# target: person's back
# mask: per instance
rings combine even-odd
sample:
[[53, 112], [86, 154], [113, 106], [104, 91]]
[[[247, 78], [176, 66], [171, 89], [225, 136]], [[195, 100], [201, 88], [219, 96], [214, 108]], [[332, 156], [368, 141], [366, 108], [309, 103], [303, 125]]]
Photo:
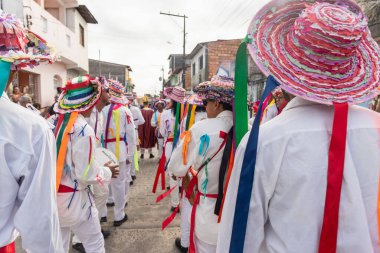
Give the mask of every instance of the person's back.
[[[310, 102], [296, 97], [290, 102], [281, 115], [261, 126], [255, 172], [255, 183], [252, 190], [251, 203], [255, 204], [250, 208], [247, 233], [252, 239], [245, 242], [246, 252], [317, 252], [323, 219], [327, 182], [328, 155], [334, 111], [333, 107]], [[379, 240], [377, 218], [377, 207], [380, 160], [380, 114], [371, 111], [358, 106], [349, 107], [346, 154], [339, 214], [339, 222], [337, 252], [377, 252]], [[236, 182], [240, 176], [241, 165], [248, 140], [247, 134], [240, 145], [235, 158], [239, 163], [234, 165], [237, 170], [231, 177], [231, 182]], [[230, 231], [223, 231], [219, 238], [219, 250], [223, 249], [223, 243], [228, 248], [230, 237]], [[226, 203], [236, 205], [237, 188], [230, 188]], [[222, 215], [230, 217], [235, 207], [226, 205]], [[232, 226], [233, 220], [222, 219], [222, 227]]]
[[55, 143], [53, 135], [49, 127], [43, 118], [20, 106], [13, 103], [4, 95], [0, 100], [1, 115], [0, 120], [0, 165], [2, 169], [0, 179], [0, 246], [5, 245], [13, 241], [18, 234], [16, 230], [21, 233], [23, 248], [32, 252], [61, 252], [62, 247], [56, 203], [55, 190]]

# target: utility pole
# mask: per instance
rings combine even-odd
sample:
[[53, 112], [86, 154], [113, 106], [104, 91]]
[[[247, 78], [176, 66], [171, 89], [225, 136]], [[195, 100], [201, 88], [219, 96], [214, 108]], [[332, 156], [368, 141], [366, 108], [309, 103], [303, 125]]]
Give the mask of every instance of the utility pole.
[[161, 70], [162, 72], [162, 93], [164, 90], [165, 85], [164, 74], [164, 68], [163, 65]]
[[165, 15], [170, 16], [183, 18], [184, 29], [183, 30], [183, 55], [182, 72], [182, 84], [183, 88], [187, 87], [185, 85], [186, 67], [186, 51], [185, 53], [186, 45], [186, 18], [189, 18], [185, 15], [174, 14], [168, 13], [160, 12], [161, 15]]

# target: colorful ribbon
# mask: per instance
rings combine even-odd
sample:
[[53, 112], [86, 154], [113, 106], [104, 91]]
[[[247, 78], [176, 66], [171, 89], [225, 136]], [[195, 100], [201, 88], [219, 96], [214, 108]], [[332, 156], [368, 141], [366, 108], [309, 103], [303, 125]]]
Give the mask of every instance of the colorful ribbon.
[[239, 144], [241, 140], [248, 131], [248, 119], [247, 96], [248, 73], [247, 50], [247, 44], [249, 41], [247, 36], [241, 44], [238, 49], [236, 57], [235, 78], [235, 83], [234, 96], [235, 94], [234, 104], [233, 108], [234, 108], [235, 144], [236, 145], [235, 149]]
[[210, 142], [210, 138], [207, 134], [200, 136], [200, 144], [198, 154], [204, 156], [205, 156], [207, 151], [209, 147]]
[[178, 139], [178, 129], [180, 118], [180, 114], [181, 104], [179, 103], [177, 103], [176, 110], [176, 114], [174, 130], [173, 139], [174, 139], [173, 143], [173, 147], [172, 148], [174, 149], [177, 143]]
[[184, 139], [183, 140], [182, 157], [183, 165], [187, 165], [187, 161], [188, 147], [191, 140], [191, 133], [190, 131], [186, 131], [181, 134], [180, 139]]
[[[58, 191], [59, 186], [61, 181], [62, 174], [65, 162], [66, 155], [69, 138], [69, 133], [73, 127], [74, 124], [78, 115], [78, 112], [71, 112], [73, 113], [63, 115], [65, 118], [63, 123], [61, 123], [61, 127], [57, 140], [57, 150], [58, 154], [56, 166], [57, 173], [56, 174], [56, 190]], [[58, 134], [58, 129], [57, 132]]]
[[195, 121], [195, 111], [197, 107], [196, 105], [192, 105], [190, 118], [188, 126], [187, 130], [188, 129], [189, 129], [194, 125]]
[[114, 108], [112, 115], [113, 115], [113, 119], [115, 124], [116, 130], [116, 134], [115, 151], [115, 155], [118, 160], [119, 160], [120, 156], [120, 109], [116, 109]]
[[[244, 245], [246, 232], [249, 209], [253, 185], [257, 152], [258, 140], [260, 123], [260, 119], [262, 112], [262, 102], [261, 102], [250, 133], [245, 152], [241, 171], [237, 194], [235, 211], [232, 230], [230, 248], [229, 253], [242, 253], [244, 249]], [[261, 98], [260, 101], [264, 101], [271, 91], [276, 88], [280, 84], [270, 75], [267, 80], [266, 86]], [[243, 105], [246, 109], [246, 104]]]
[[329, 150], [328, 163], [327, 186], [324, 211], [324, 216], [320, 239], [319, 246], [319, 253], [336, 253], [338, 231], [339, 215], [339, 211], [341, 192], [343, 177], [345, 156], [347, 131], [348, 111], [348, 103], [340, 104], [334, 103], [334, 116], [331, 140]]

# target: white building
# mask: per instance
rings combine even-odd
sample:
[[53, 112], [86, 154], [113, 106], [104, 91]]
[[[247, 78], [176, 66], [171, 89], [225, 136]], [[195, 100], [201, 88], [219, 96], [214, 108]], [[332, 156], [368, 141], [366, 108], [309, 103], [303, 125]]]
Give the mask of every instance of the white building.
[[[77, 0], [23, 0], [23, 19], [25, 27], [44, 38], [49, 44], [53, 45], [60, 56], [60, 60], [53, 64], [42, 64], [32, 69], [26, 69], [18, 72], [18, 77], [15, 82], [23, 92], [24, 87], [29, 86], [29, 93], [33, 95], [33, 99], [44, 107], [52, 104], [57, 91], [56, 88], [64, 86], [67, 80], [79, 75], [85, 74], [89, 72], [88, 57], [88, 44], [87, 27], [88, 23], [95, 24], [98, 22], [84, 4], [80, 6]], [[5, 1], [15, 1], [13, 0], [2, 0]]]

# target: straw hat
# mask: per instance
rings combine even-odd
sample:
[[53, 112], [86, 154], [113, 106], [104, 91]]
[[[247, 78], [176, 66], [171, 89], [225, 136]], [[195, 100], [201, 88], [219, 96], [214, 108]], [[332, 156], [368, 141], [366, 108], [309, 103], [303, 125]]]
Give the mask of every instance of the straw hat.
[[248, 31], [252, 39], [252, 43], [248, 45], [249, 51], [258, 66], [267, 76], [273, 75], [285, 91], [308, 100], [326, 104], [341, 103], [357, 104], [371, 99], [374, 95], [374, 91], [379, 84], [380, 78], [380, 51], [378, 46], [371, 36], [366, 20], [359, 6], [350, 0], [330, 0], [323, 2], [316, 2], [312, 0], [273, 0], [260, 10], [253, 19]]
[[156, 109], [158, 104], [162, 104], [164, 108], [165, 108], [167, 104], [165, 100], [160, 99], [156, 101], [155, 101], [154, 106]]
[[128, 101], [126, 101], [126, 97], [124, 95], [124, 91], [125, 89], [123, 85], [119, 82], [115, 80], [109, 79], [111, 80], [108, 80], [109, 85], [110, 101], [113, 103], [124, 104]]
[[101, 93], [101, 86], [100, 82], [96, 79], [90, 79], [90, 75], [85, 75], [74, 78], [67, 83], [57, 102], [54, 106], [54, 110], [58, 113], [64, 114], [69, 113], [76, 111], [81, 112], [86, 111], [92, 108], [96, 103], [100, 97]]

